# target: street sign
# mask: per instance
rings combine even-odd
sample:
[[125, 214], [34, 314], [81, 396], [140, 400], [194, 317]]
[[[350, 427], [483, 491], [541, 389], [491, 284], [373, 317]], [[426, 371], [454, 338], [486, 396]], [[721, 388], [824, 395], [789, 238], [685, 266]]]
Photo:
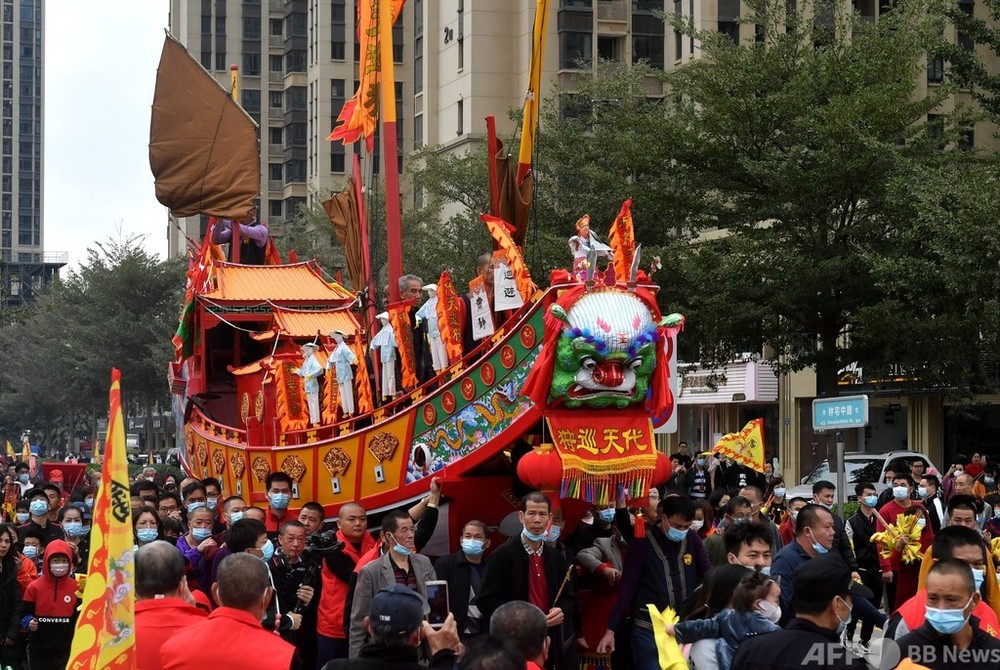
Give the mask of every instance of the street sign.
[[826, 430], [839, 430], [864, 427], [868, 425], [869, 419], [869, 405], [868, 396], [864, 395], [813, 399], [812, 412], [813, 429], [817, 431]]

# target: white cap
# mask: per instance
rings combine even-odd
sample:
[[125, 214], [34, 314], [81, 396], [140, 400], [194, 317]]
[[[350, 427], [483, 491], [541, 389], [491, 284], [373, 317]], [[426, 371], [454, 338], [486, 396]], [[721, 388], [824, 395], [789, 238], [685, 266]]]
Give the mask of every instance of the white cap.
[[337, 330], [333, 330], [330, 334], [331, 337], [335, 335], [339, 335], [342, 337], [346, 337], [346, 335], [342, 330], [336, 329]]
[[425, 291], [437, 291], [437, 285], [433, 283], [432, 283], [425, 285], [421, 288]]
[[312, 342], [309, 342], [302, 345], [303, 347], [314, 348], [314, 349], [319, 347], [320, 346], [316, 343]]
[[388, 312], [383, 312], [375, 316], [377, 317], [375, 318], [388, 320], [389, 316]]

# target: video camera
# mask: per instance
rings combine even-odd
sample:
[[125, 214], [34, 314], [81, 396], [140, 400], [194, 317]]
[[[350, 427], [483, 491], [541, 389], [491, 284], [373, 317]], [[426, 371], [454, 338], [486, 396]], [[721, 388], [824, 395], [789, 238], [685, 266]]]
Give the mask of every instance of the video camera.
[[307, 537], [306, 544], [306, 550], [314, 554], [323, 555], [342, 549], [344, 543], [337, 540], [335, 531], [330, 530], [323, 532], [314, 534]]

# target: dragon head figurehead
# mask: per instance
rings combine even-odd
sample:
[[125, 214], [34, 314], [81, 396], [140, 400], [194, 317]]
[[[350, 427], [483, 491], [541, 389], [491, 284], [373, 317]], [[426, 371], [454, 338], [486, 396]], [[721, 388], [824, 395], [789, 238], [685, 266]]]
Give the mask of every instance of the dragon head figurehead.
[[557, 304], [552, 306], [551, 313], [563, 323], [563, 331], [558, 340], [549, 399], [570, 408], [585, 406], [598, 408], [609, 407], [624, 408], [645, 400], [656, 361], [656, 327], [649, 309], [638, 297], [627, 291], [604, 290], [584, 294], [567, 311]]
[[674, 314], [662, 319], [653, 292], [643, 288], [630, 290], [620, 285], [587, 290], [583, 285], [577, 285], [563, 293], [549, 309], [545, 324], [545, 336], [541, 354], [526, 383], [525, 392], [537, 402], [569, 408], [591, 407], [623, 409], [645, 404], [654, 415], [661, 412], [674, 403], [669, 390], [668, 369], [670, 335], [683, 326], [683, 317]]

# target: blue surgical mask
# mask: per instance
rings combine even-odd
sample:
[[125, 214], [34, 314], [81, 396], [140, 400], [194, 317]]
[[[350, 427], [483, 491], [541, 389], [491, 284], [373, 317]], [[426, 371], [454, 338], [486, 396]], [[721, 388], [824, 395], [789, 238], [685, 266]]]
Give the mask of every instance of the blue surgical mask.
[[555, 542], [560, 538], [561, 534], [562, 527], [558, 525], [551, 525], [546, 533], [544, 537], [544, 542]]
[[94, 499], [92, 498], [88, 498], [84, 501], [88, 510], [92, 510], [94, 505]]
[[812, 547], [818, 556], [819, 555], [825, 554], [830, 550], [819, 543], [815, 540], [815, 536], [811, 528], [809, 528], [809, 533], [813, 536], [813, 540]]
[[684, 540], [687, 536], [688, 531], [675, 528], [669, 527], [667, 534], [668, 540], [675, 542], [680, 542]]
[[615, 514], [615, 509], [611, 508], [607, 508], [605, 509], [601, 509], [598, 514], [599, 520], [604, 523], [610, 523], [614, 520]]
[[244, 517], [244, 511], [236, 511], [229, 514], [229, 521], [230, 525], [235, 523], [240, 520]]
[[485, 546], [485, 542], [482, 540], [471, 538], [473, 539], [461, 539], [461, 548], [464, 554], [471, 557], [480, 557], [484, 552]]
[[987, 486], [991, 486], [995, 483], [995, 479], [992, 477], [987, 476], [983, 478], [983, 484]]
[[705, 468], [707, 465], [707, 459], [703, 458], [699, 458], [698, 460], [697, 458], [697, 465], [700, 467]]
[[291, 499], [290, 494], [278, 493], [269, 493], [268, 496], [269, 502], [271, 507], [276, 510], [283, 510], [287, 509]]
[[30, 514], [27, 512], [20, 512], [16, 514], [17, 524], [22, 524], [27, 523], [30, 518]]
[[892, 493], [893, 497], [897, 500], [902, 500], [906, 499], [909, 495], [909, 488], [905, 486], [894, 486], [892, 489]]
[[48, 502], [40, 500], [35, 500], [30, 503], [29, 508], [31, 514], [37, 516], [41, 516], [46, 515], [49, 509], [49, 505]]
[[193, 502], [187, 505], [187, 510], [189, 514], [194, 512], [196, 510], [202, 508], [207, 507], [207, 502]]
[[763, 566], [759, 568], [759, 572], [762, 574], [766, 576], [770, 576], [771, 566]]
[[939, 633], [945, 635], [954, 634], [963, 628], [969, 618], [965, 613], [965, 608], [972, 602], [971, 597], [964, 607], [957, 609], [944, 609], [927, 606], [925, 618], [927, 622]]
[[786, 489], [781, 487], [776, 487], [773, 491], [774, 496], [777, 498], [784, 498], [786, 494]]
[[798, 511], [799, 510], [795, 510], [790, 513], [790, 517], [793, 523], [797, 521]]
[[65, 533], [70, 537], [80, 537], [84, 535], [83, 526], [81, 522], [65, 522], [62, 526]]
[[917, 488], [917, 493], [918, 497], [922, 499], [927, 497], [928, 493], [928, 491], [926, 487], [921, 486]]
[[532, 533], [525, 527], [522, 532], [523, 536], [530, 541], [535, 542], [540, 542], [544, 541], [546, 537], [546, 533], [536, 534]]
[[136, 530], [136, 536], [140, 542], [147, 543], [155, 541], [158, 536], [158, 531], [154, 528], [145, 528]]
[[871, 495], [864, 497], [863, 502], [866, 507], [873, 508], [877, 505], [878, 499], [876, 495]]
[[979, 591], [984, 581], [984, 570], [980, 568], [972, 568], [972, 573], [974, 578], [975, 586], [975, 591]]
[[209, 497], [207, 500], [207, 505], [210, 510], [214, 510], [217, 508], [218, 498], [216, 497]]
[[200, 542], [205, 540], [212, 536], [212, 528], [193, 528], [191, 531], [193, 536], [196, 540]]
[[28, 473], [23, 473], [17, 476], [20, 482], [26, 484], [30, 481], [30, 477]]
[[260, 549], [263, 555], [261, 557], [264, 562], [270, 561], [274, 554], [275, 549], [273, 544], [269, 539]]
[[851, 621], [852, 616], [851, 611], [849, 608], [847, 618], [846, 620], [841, 620], [839, 615], [836, 615], [838, 619], [839, 623], [836, 632], [838, 638], [843, 635], [844, 632]]
[[400, 544], [397, 543], [393, 545], [392, 550], [403, 556], [409, 556], [413, 553], [411, 549]]
[[24, 556], [30, 559], [35, 559], [38, 555], [38, 548], [33, 545], [28, 545], [24, 547], [22, 552]]

